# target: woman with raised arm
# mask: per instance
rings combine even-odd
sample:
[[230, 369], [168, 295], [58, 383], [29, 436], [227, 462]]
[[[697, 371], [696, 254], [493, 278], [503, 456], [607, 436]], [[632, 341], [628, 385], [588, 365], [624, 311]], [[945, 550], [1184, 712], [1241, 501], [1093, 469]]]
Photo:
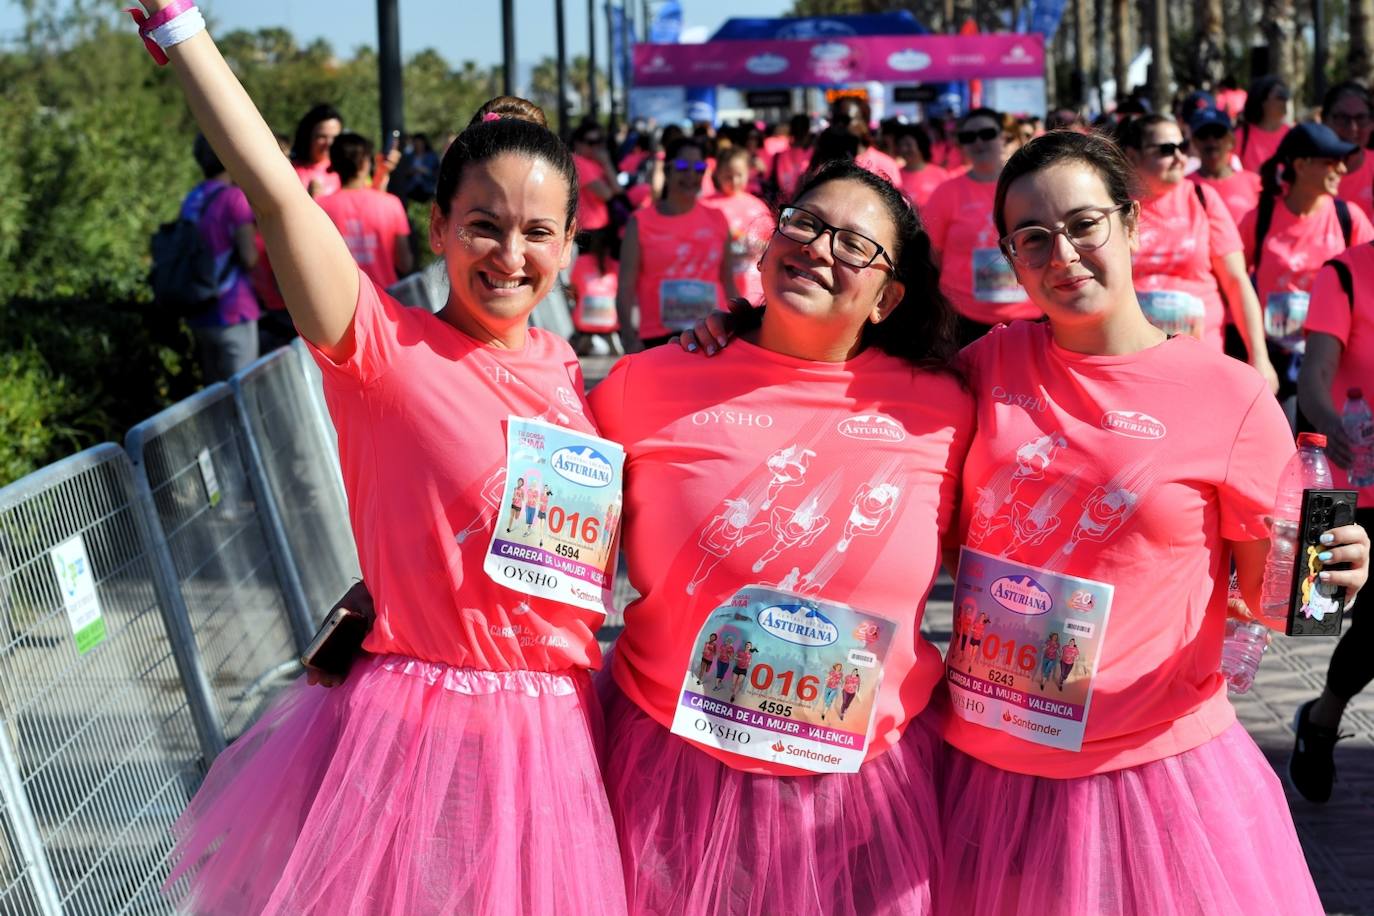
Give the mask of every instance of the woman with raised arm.
[[298, 681], [218, 759], [179, 824], [172, 883], [189, 880], [188, 910], [198, 913], [541, 914], [624, 913], [623, 882], [598, 762], [598, 714], [587, 671], [601, 663], [594, 632], [603, 615], [501, 579], [485, 561], [496, 520], [511, 503], [513, 482], [526, 468], [507, 468], [508, 428], [591, 438], [578, 363], [565, 342], [529, 326], [527, 317], [569, 260], [576, 202], [575, 168], [564, 145], [515, 100], [496, 106], [457, 138], [443, 158], [430, 225], [430, 247], [446, 259], [452, 294], [440, 314], [402, 307], [359, 270], [338, 231], [310, 196], [189, 4], [146, 0], [145, 34], [169, 56], [197, 122], [252, 204], [292, 317], [324, 374], [326, 399], [335, 425], [360, 561], [375, 599], [375, 623], [345, 684], [330, 690]]

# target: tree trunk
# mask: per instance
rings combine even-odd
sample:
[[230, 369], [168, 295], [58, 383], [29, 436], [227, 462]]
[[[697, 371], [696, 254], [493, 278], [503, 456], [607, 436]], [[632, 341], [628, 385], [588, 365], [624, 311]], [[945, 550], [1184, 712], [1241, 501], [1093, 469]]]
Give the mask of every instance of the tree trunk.
[[1150, 33], [1152, 52], [1152, 61], [1149, 72], [1150, 99], [1154, 110], [1160, 112], [1167, 112], [1171, 110], [1174, 77], [1171, 58], [1168, 16], [1168, 0], [1153, 0], [1151, 7], [1151, 24]]
[[1113, 52], [1113, 77], [1116, 84], [1116, 91], [1119, 98], [1124, 98], [1132, 88], [1129, 83], [1128, 69], [1135, 52], [1132, 36], [1131, 0], [1113, 0], [1112, 30]]
[[1088, 77], [1090, 66], [1093, 23], [1089, 11], [1089, 0], [1074, 0], [1074, 68], [1071, 83], [1070, 94], [1074, 108], [1080, 108], [1086, 103]]
[[1265, 0], [1260, 28], [1268, 48], [1268, 73], [1279, 76], [1290, 87], [1294, 86], [1298, 75], [1296, 53], [1297, 26], [1294, 0]]
[[1350, 0], [1349, 24], [1350, 32], [1349, 54], [1346, 69], [1347, 78], [1358, 80], [1367, 85], [1374, 81], [1374, 0]]
[[1194, 50], [1194, 69], [1193, 78], [1196, 85], [1213, 90], [1225, 74], [1225, 41], [1223, 0], [1202, 0], [1199, 7], [1196, 25], [1197, 39]]

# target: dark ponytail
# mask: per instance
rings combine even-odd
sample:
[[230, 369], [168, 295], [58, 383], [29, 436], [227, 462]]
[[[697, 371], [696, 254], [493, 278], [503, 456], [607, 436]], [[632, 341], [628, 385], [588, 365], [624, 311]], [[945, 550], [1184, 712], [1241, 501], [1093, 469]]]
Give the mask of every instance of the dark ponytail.
[[548, 164], [564, 178], [568, 187], [565, 228], [571, 228], [576, 217], [578, 193], [576, 170], [568, 147], [546, 127], [542, 110], [525, 100], [512, 97], [498, 97], [480, 108], [469, 124], [452, 143], [443, 158], [438, 175], [435, 201], [441, 212], [447, 217], [465, 168], [491, 160], [506, 154], [516, 154]]

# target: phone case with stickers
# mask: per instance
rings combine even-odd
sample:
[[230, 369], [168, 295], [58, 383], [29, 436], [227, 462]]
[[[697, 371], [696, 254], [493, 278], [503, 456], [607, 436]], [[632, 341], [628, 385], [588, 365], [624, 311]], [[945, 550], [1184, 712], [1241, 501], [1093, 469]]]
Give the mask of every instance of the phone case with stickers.
[[1285, 633], [1290, 636], [1340, 636], [1347, 590], [1343, 587], [1333, 589], [1322, 585], [1316, 576], [1324, 569], [1345, 569], [1349, 564], [1324, 564], [1316, 557], [1327, 548], [1319, 542], [1324, 531], [1354, 523], [1358, 492], [1352, 490], [1308, 489], [1304, 492]]

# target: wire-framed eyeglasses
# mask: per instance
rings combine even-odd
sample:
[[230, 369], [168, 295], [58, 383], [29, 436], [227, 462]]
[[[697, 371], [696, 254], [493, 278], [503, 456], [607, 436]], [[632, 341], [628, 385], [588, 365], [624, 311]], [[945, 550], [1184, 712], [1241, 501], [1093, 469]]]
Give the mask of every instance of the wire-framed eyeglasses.
[[1105, 245], [1111, 238], [1111, 215], [1130, 206], [1128, 203], [1108, 208], [1088, 208], [1074, 213], [1068, 220], [1058, 223], [1052, 228], [1036, 225], [1023, 227], [1010, 233], [998, 242], [1008, 258], [1030, 268], [1042, 268], [1049, 262], [1055, 247], [1055, 236], [1062, 234], [1078, 252], [1093, 251]]

